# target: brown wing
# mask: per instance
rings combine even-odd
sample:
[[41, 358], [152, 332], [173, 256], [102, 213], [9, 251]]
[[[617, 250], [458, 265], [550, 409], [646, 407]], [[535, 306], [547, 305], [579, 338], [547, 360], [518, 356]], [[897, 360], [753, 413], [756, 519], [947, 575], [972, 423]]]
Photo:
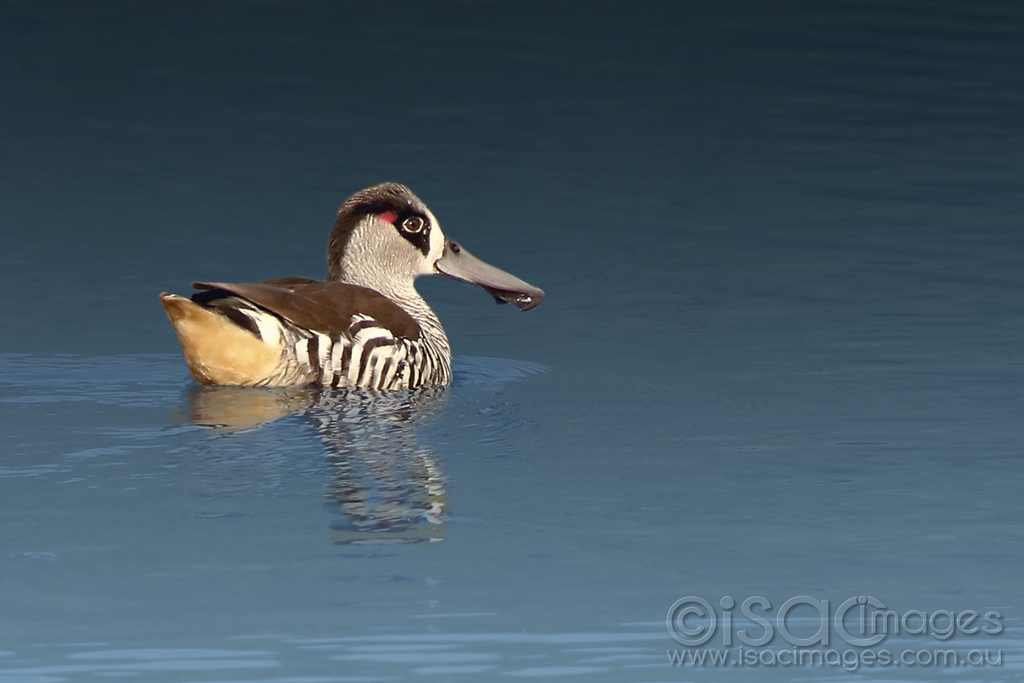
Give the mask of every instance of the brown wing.
[[322, 282], [296, 277], [283, 277], [252, 284], [213, 283], [199, 282], [193, 283], [193, 287], [205, 291], [192, 295], [195, 302], [205, 304], [221, 296], [221, 292], [243, 298], [301, 327], [336, 337], [347, 334], [354, 316], [361, 315], [371, 317], [397, 337], [418, 340], [420, 336], [420, 326], [404, 309], [377, 292], [360, 286], [336, 282]]

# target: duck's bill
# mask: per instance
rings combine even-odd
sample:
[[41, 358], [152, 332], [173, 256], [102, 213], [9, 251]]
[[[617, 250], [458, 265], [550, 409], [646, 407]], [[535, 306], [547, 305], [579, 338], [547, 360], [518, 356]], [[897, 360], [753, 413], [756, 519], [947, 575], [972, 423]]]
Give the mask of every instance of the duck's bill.
[[530, 310], [539, 305], [544, 296], [544, 292], [512, 275], [478, 259], [452, 240], [446, 239], [444, 251], [441, 257], [435, 264], [435, 269], [442, 275], [480, 286], [490, 293], [499, 303], [511, 303], [524, 311]]

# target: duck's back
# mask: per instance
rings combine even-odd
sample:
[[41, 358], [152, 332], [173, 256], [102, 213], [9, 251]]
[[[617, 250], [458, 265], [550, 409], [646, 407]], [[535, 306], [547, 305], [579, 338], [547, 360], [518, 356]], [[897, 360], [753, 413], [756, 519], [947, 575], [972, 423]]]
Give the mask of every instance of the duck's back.
[[320, 282], [303, 278], [288, 277], [250, 284], [194, 283], [199, 291], [189, 299], [165, 293], [160, 298], [177, 333], [191, 374], [199, 383], [263, 386], [314, 384], [333, 387], [359, 387], [389, 390], [446, 384], [450, 378], [449, 359], [432, 352], [419, 323], [402, 307], [372, 289], [339, 282]]

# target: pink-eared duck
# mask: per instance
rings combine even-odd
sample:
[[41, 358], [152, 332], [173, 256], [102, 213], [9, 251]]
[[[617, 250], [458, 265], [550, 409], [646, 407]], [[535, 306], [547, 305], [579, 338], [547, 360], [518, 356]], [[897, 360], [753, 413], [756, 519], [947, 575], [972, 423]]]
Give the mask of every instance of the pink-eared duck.
[[545, 293], [514, 276], [481, 261], [445, 235], [431, 211], [405, 185], [386, 183], [360, 190], [341, 205], [328, 245], [328, 279], [322, 282], [299, 277], [283, 277], [250, 284], [197, 282], [191, 299], [163, 292], [159, 297], [178, 335], [189, 370], [196, 381], [203, 384], [262, 386], [317, 385], [342, 388], [359, 387], [381, 390], [409, 389], [445, 385], [451, 381], [450, 346], [439, 319], [413, 286], [419, 275], [438, 274], [479, 285], [501, 302], [510, 302], [525, 312], [539, 305]]

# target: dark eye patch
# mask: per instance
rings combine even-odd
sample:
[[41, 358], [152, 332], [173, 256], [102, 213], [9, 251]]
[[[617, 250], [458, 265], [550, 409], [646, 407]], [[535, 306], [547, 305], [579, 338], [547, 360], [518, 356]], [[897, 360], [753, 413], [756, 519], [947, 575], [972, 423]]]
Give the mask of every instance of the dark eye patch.
[[425, 256], [429, 255], [430, 245], [430, 223], [426, 216], [416, 211], [407, 210], [398, 212], [394, 224], [404, 238], [416, 247]]
[[421, 211], [405, 205], [401, 205], [391, 202], [383, 202], [379, 201], [363, 205], [361, 213], [374, 215], [379, 219], [395, 226], [401, 236], [411, 243], [425, 256], [429, 255], [430, 245], [430, 222], [426, 215]]

